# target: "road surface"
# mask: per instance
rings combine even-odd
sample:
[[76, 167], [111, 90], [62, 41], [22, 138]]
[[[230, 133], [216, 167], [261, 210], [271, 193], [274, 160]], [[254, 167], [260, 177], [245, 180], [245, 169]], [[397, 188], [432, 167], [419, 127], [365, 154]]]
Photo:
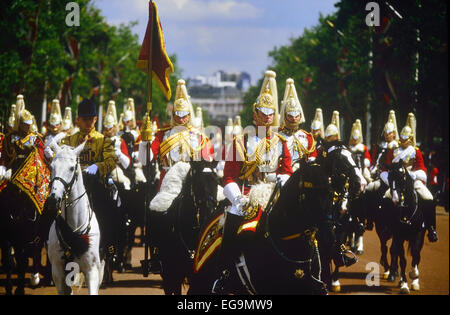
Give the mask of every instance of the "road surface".
[[[421, 291], [417, 292], [411, 291], [411, 295], [449, 295], [449, 216], [442, 207], [437, 207], [437, 228], [439, 239], [438, 243], [429, 243], [427, 237], [422, 252], [422, 259], [419, 266]], [[366, 286], [366, 278], [369, 272], [376, 272], [373, 267], [366, 270], [366, 266], [377, 266], [380, 254], [378, 238], [374, 230], [365, 232], [364, 255], [358, 256], [359, 262], [350, 267], [342, 269], [341, 290], [340, 295], [359, 295], [364, 294], [399, 295], [400, 291], [396, 283], [391, 283], [383, 279], [379, 280], [379, 286]], [[161, 276], [150, 274], [148, 278], [143, 277], [140, 268], [140, 260], [143, 259], [144, 251], [143, 247], [134, 247], [132, 253], [132, 262], [133, 270], [121, 274], [114, 272], [114, 284], [107, 288], [101, 289], [99, 293], [103, 295], [163, 295]], [[28, 284], [24, 291], [28, 295], [55, 295], [57, 290], [54, 286], [31, 288]], [[87, 288], [74, 288], [74, 295], [87, 295]], [[4, 273], [0, 277], [0, 295], [5, 294], [4, 286]], [[407, 274], [409, 274], [411, 257], [407, 256], [408, 264]], [[187, 284], [183, 289], [183, 295], [188, 290]], [[384, 272], [381, 265], [380, 272]], [[329, 293], [333, 295], [338, 293]]]

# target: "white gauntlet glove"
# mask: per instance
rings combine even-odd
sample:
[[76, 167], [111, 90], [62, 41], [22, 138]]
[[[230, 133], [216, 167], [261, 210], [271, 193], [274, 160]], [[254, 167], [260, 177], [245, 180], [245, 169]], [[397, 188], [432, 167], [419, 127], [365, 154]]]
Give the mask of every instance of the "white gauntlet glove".
[[83, 171], [87, 173], [87, 174], [94, 175], [98, 172], [98, 166], [96, 164], [92, 164]]
[[121, 165], [124, 169], [128, 168], [129, 164], [130, 164], [130, 160], [129, 159], [121, 150], [117, 149], [116, 148], [115, 153]]
[[47, 159], [53, 159], [54, 155], [54, 153], [52, 149], [48, 146], [46, 146], [44, 150], [44, 154]]
[[277, 179], [281, 181], [281, 185], [284, 186], [285, 182], [286, 183], [290, 176], [287, 174], [279, 174], [278, 176], [277, 174]]
[[242, 194], [238, 186], [235, 182], [231, 182], [225, 186], [223, 191], [225, 195], [232, 204], [231, 208], [227, 211], [229, 212], [236, 215], [243, 216], [245, 214], [243, 209], [248, 202], [248, 197], [242, 195]]
[[6, 167], [1, 165], [0, 168], [0, 180], [1, 180], [5, 177], [6, 173]]
[[380, 175], [381, 180], [388, 186], [389, 186], [388, 177], [388, 173], [387, 171], [383, 171]]
[[150, 141], [142, 141], [139, 143], [139, 147], [138, 160], [144, 166], [146, 165], [147, 159], [147, 149], [150, 153], [150, 155], [148, 160], [151, 161], [153, 158], [153, 154], [151, 148], [147, 148], [147, 144], [150, 147], [152, 142]]

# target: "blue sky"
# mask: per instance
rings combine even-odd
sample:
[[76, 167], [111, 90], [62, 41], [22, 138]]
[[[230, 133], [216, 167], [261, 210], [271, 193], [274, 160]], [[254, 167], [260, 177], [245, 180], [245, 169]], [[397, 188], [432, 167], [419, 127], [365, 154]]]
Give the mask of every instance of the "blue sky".
[[[159, 10], [159, 15], [164, 33], [167, 50], [169, 54], [175, 53], [178, 58], [178, 64], [183, 70], [182, 74], [184, 78], [200, 75], [208, 76], [217, 70], [234, 71], [247, 71], [252, 77], [252, 84], [257, 81], [272, 62], [267, 53], [277, 46], [289, 45], [291, 38], [295, 38], [302, 34], [304, 28], [309, 28], [318, 24], [319, 13], [326, 15], [336, 11], [334, 5], [338, 0], [155, 0]], [[131, 21], [139, 21], [132, 31], [138, 34], [141, 42], [144, 35], [148, 17], [148, 0], [94, 0], [94, 5], [101, 10], [108, 23], [116, 25], [123, 23], [127, 24]]]

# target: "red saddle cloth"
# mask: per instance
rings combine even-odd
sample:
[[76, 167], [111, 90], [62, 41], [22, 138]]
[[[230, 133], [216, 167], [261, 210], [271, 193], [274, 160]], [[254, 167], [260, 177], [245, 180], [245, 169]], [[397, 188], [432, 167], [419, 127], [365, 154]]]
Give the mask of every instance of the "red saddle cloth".
[[[220, 248], [222, 241], [222, 237], [224, 218], [223, 220], [224, 214], [222, 213], [212, 220], [204, 230], [200, 237], [198, 245], [194, 258], [194, 273], [198, 273], [208, 259], [212, 257], [215, 252]], [[248, 215], [247, 215], [238, 230], [238, 234], [245, 232], [255, 232], [261, 217], [263, 211], [261, 207], [255, 209]]]
[[[45, 202], [49, 194], [50, 188], [49, 181], [50, 183], [50, 171], [42, 157], [35, 149], [29, 155], [23, 164], [13, 175], [10, 182], [16, 186], [28, 196], [35, 206], [37, 211], [42, 214]], [[0, 190], [5, 188], [1, 186], [6, 186], [6, 180], [4, 183], [0, 183]]]

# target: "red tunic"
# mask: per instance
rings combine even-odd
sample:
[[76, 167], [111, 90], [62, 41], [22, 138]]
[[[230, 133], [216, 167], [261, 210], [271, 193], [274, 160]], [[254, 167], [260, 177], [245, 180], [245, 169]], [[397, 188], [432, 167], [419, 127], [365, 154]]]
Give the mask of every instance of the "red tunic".
[[[227, 155], [227, 159], [225, 163], [223, 181], [223, 187], [232, 182], [238, 183], [241, 181], [240, 178], [243, 174], [243, 170], [244, 162], [238, 157], [236, 145], [237, 145], [237, 140], [235, 140], [232, 149], [232, 160], [230, 160], [231, 154]], [[287, 146], [287, 142], [281, 139], [282, 147], [282, 151], [279, 157], [279, 162], [275, 174], [283, 174], [292, 175], [293, 171], [291, 163], [292, 164], [291, 155]], [[244, 194], [248, 194], [250, 188], [246, 185], [244, 188]], [[269, 139], [269, 137], [266, 138]]]
[[[427, 168], [426, 168], [422, 154], [419, 148], [415, 147], [415, 156], [411, 158], [407, 165], [412, 165], [411, 170], [411, 171], [415, 171], [422, 170], [426, 173], [427, 173]], [[385, 167], [384, 165], [382, 171], [386, 171], [389, 169], [386, 167], [392, 165], [392, 161], [394, 158], [394, 153], [395, 153], [393, 149], [389, 149], [386, 156]], [[394, 150], [398, 150], [401, 148], [398, 148]]]
[[[166, 133], [170, 132], [170, 129], [165, 129], [157, 132], [153, 141], [151, 145], [151, 148], [153, 156], [152, 161], [153, 161], [158, 157], [160, 161], [162, 167], [160, 174], [160, 179], [158, 187], [158, 192], [161, 185], [163, 179], [168, 170], [163, 167], [170, 167], [171, 163], [167, 160], [170, 159], [169, 155], [170, 151], [166, 153], [165, 156], [161, 157], [161, 146], [165, 141], [164, 137]], [[202, 147], [200, 151], [200, 156], [202, 160], [209, 161], [214, 161], [214, 149], [212, 144], [210, 140], [199, 133], [199, 143], [202, 143]]]

